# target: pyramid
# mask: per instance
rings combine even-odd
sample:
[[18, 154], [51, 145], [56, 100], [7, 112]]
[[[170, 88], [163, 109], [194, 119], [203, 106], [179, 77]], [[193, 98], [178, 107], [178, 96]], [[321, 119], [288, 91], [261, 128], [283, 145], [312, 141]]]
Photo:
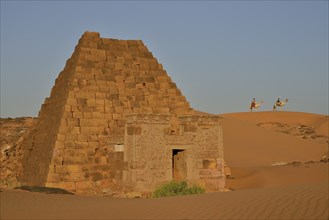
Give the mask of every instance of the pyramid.
[[123, 154], [113, 151], [124, 144], [125, 126], [125, 115], [129, 114], [184, 115], [193, 114], [189, 103], [163, 68], [141, 40], [122, 40], [103, 38], [97, 32], [86, 32], [82, 36], [71, 57], [67, 61], [65, 67], [56, 80], [51, 92], [50, 97], [45, 100], [38, 115], [39, 119], [27, 138], [23, 142], [22, 149], [24, 150], [22, 162], [23, 170], [19, 175], [19, 181], [24, 185], [58, 187], [70, 190], [78, 190], [108, 187], [123, 175], [121, 171], [124, 165], [123, 160]]

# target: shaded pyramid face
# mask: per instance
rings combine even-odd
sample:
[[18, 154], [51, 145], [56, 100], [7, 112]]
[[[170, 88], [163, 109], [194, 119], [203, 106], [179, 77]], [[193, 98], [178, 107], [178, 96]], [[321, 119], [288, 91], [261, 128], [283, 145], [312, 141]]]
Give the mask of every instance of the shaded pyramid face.
[[124, 144], [125, 114], [137, 113], [146, 114], [163, 114], [178, 115], [191, 114], [192, 109], [181, 92], [172, 81], [166, 72], [144, 45], [142, 41], [130, 40], [120, 40], [100, 38], [99, 33], [86, 32], [79, 41], [72, 56], [67, 62], [65, 67], [57, 79], [49, 97], [45, 101], [39, 113], [39, 119], [37, 124], [23, 143], [24, 155], [22, 163], [23, 171], [20, 175], [20, 180], [23, 184], [59, 187], [71, 190], [75, 190], [106, 186], [122, 179], [123, 159], [123, 154], [114, 150]]

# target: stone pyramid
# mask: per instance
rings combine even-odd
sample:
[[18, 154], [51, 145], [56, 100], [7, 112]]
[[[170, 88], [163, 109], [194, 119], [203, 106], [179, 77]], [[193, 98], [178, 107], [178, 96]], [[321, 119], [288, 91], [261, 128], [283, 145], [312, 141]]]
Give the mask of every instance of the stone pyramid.
[[99, 33], [87, 32], [82, 36], [71, 57], [67, 61], [64, 69], [59, 75], [51, 92], [50, 97], [46, 99], [39, 113], [39, 120], [23, 143], [23, 171], [19, 176], [19, 180], [22, 184], [54, 187], [58, 187], [70, 190], [79, 190], [106, 187], [116, 182], [122, 174], [123, 160], [123, 155], [117, 152], [124, 143], [125, 121], [125, 115], [131, 113], [177, 115], [191, 114], [192, 110], [185, 98], [158, 61], [140, 40], [123, 40], [100, 38]]

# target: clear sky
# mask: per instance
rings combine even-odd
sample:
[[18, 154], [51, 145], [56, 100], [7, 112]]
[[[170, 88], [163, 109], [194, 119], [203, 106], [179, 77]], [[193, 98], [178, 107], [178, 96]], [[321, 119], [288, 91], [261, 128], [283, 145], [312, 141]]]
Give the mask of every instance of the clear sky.
[[252, 98], [265, 101], [260, 111], [270, 110], [278, 96], [290, 99], [285, 110], [328, 114], [328, 1], [157, 1], [5, 1], [1, 0], [1, 117], [36, 116], [45, 98], [49, 96], [56, 78], [65, 65], [66, 60], [70, 57], [81, 35], [86, 31], [100, 32], [102, 38], [133, 39], [141, 39], [164, 67], [169, 75], [181, 90], [193, 108], [203, 111], [218, 114], [222, 113], [247, 111]]

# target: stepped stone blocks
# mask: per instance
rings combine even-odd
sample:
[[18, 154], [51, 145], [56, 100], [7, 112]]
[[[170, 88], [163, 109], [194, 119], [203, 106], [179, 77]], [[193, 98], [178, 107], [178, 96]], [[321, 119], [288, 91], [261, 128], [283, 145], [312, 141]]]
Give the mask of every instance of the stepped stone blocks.
[[185, 115], [192, 115], [193, 111], [181, 92], [152, 54], [140, 40], [121, 40], [101, 38], [98, 32], [86, 32], [82, 36], [71, 57], [57, 79], [49, 97], [45, 101], [39, 113], [39, 120], [23, 143], [24, 156], [22, 162], [23, 170], [19, 175], [19, 180], [22, 184], [64, 188], [65, 189], [83, 193], [88, 192], [99, 193], [108, 188], [112, 192], [123, 192], [125, 185], [129, 185], [124, 177], [127, 173], [129, 163], [123, 160], [126, 154], [125, 143], [127, 128], [126, 119], [130, 114], [157, 115], [164, 115], [171, 116], [170, 125], [172, 134], [179, 134], [181, 124], [177, 117]]

